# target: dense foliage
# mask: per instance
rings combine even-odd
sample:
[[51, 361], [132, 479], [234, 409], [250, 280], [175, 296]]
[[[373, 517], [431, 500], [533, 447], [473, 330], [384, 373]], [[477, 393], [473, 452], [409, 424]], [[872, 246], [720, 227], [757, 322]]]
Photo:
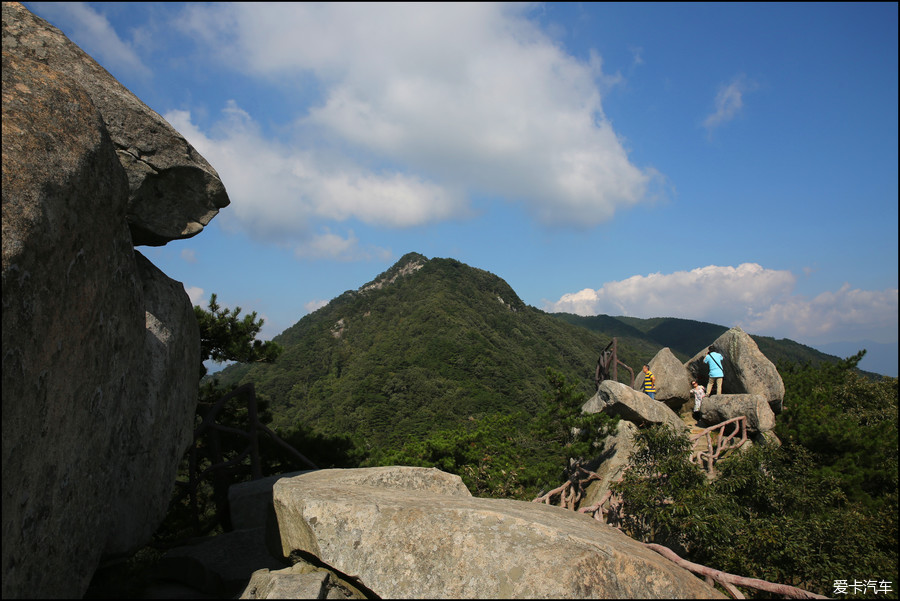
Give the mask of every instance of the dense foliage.
[[[201, 361], [211, 360], [217, 362], [235, 361], [243, 363], [270, 362], [276, 359], [282, 350], [279, 345], [270, 341], [257, 340], [256, 336], [264, 324], [264, 319], [258, 319], [256, 311], [239, 319], [241, 306], [231, 310], [218, 304], [216, 294], [211, 294], [207, 310], [195, 305], [194, 310], [199, 326], [201, 342]], [[201, 377], [206, 374], [206, 368], [201, 362]]]
[[893, 502], [896, 508], [898, 432], [898, 380], [894, 378], [869, 379], [860, 377], [853, 372], [864, 351], [837, 364], [826, 364], [818, 367], [791, 365], [782, 365], [779, 370], [786, 386], [785, 409], [778, 422], [776, 432], [781, 439], [801, 445], [812, 453], [816, 463], [816, 473], [822, 476], [835, 478], [850, 499], [869, 505], [879, 506], [889, 502], [893, 493]]
[[832, 595], [834, 581], [855, 579], [892, 582], [896, 597], [897, 572], [897, 379], [887, 378], [874, 382], [853, 372], [860, 355], [833, 366], [781, 366], [786, 386], [786, 408], [779, 418], [778, 432], [784, 443], [780, 446], [758, 446], [730, 457], [718, 465], [719, 477], [710, 483], [701, 468], [684, 460], [690, 447], [688, 440], [660, 427], [640, 432], [634, 466], [616, 487], [623, 499], [622, 527], [636, 538], [666, 544], [692, 561], [731, 573], [796, 586], [824, 595]]

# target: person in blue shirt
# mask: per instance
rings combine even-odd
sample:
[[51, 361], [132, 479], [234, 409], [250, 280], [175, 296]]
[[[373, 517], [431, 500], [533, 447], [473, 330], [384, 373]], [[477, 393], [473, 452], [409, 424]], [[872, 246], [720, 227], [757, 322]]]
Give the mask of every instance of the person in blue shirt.
[[723, 363], [724, 359], [722, 355], [716, 351], [714, 347], [710, 346], [707, 354], [703, 361], [709, 366], [709, 382], [707, 388], [707, 395], [711, 397], [716, 386], [719, 394], [723, 394], [722, 388], [724, 376]]

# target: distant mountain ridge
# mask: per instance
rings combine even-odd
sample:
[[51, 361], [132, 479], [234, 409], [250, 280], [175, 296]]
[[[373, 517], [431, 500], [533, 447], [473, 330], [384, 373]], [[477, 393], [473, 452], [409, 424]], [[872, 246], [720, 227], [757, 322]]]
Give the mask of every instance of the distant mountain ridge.
[[869, 340], [862, 340], [853, 342], [836, 342], [819, 345], [819, 350], [825, 353], [844, 357], [856, 354], [860, 349], [866, 349], [867, 353], [859, 364], [862, 369], [892, 377], [898, 377], [898, 343], [880, 343]]
[[[575, 325], [616, 336], [625, 341], [636, 339], [644, 340], [661, 347], [667, 347], [679, 358], [686, 361], [702, 350], [730, 328], [724, 326], [693, 320], [669, 317], [644, 319], [624, 316], [612, 317], [605, 315], [583, 317], [567, 313], [556, 313], [552, 315]], [[813, 365], [835, 362], [844, 357], [831, 355], [789, 339], [777, 339], [770, 337], [751, 334], [761, 351], [776, 365], [781, 362], [809, 363]], [[871, 377], [879, 375], [869, 372], [862, 372]], [[625, 327], [618, 326], [617, 322], [622, 323]]]
[[[276, 427], [289, 428], [299, 424], [328, 436], [351, 435], [371, 447], [394, 447], [410, 436], [422, 437], [434, 431], [452, 427], [471, 417], [520, 411], [533, 415], [543, 404], [550, 388], [545, 371], [549, 367], [562, 373], [586, 395], [593, 394], [597, 356], [615, 336], [618, 340], [619, 358], [636, 371], [664, 346], [686, 361], [728, 329], [723, 326], [673, 318], [647, 320], [605, 316], [581, 317], [569, 314], [550, 314], [525, 304], [501, 277], [448, 258], [430, 258], [410, 252], [382, 274], [355, 290], [347, 291], [273, 338], [285, 351], [273, 364], [233, 365], [216, 374], [223, 384], [255, 382], [257, 392], [269, 400]], [[798, 362], [838, 360], [791, 341], [753, 337], [773, 363], [784, 357]]]

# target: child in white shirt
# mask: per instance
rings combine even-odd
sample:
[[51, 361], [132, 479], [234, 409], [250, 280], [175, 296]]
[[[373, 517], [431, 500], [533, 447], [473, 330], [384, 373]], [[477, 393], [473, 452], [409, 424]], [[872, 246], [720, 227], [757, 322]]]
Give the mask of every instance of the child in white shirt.
[[696, 381], [692, 381], [692, 388], [690, 392], [694, 399], [694, 407], [693, 412], [698, 412], [699, 411], [702, 399], [706, 396], [706, 393], [703, 386], [698, 384]]

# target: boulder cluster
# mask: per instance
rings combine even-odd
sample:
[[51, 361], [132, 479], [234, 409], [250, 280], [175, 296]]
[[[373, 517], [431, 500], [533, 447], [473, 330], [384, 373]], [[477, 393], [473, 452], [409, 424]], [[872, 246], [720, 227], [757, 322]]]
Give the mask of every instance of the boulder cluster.
[[690, 393], [692, 379], [708, 389], [709, 370], [703, 360], [709, 351], [707, 346], [684, 364], [667, 348], [663, 348], [647, 365], [654, 375], [657, 391], [655, 400], [640, 391], [644, 375], [640, 371], [633, 388], [614, 380], [605, 380], [599, 384], [597, 393], [582, 406], [582, 413], [604, 412], [621, 419], [618, 434], [605, 440], [592, 466], [600, 478], [590, 485], [581, 505], [589, 506], [604, 497], [611, 483], [620, 478], [628, 464], [629, 456], [633, 450], [632, 439], [639, 428], [656, 424], [665, 424], [677, 432], [687, 433], [694, 422], [700, 427], [713, 426], [740, 416], [746, 416], [746, 429], [750, 444], [778, 444], [774, 432], [776, 414], [781, 412], [785, 389], [783, 382], [774, 365], [759, 349], [754, 340], [738, 326], [724, 333], [710, 344], [723, 356], [723, 393], [704, 397], [698, 413], [692, 416], [693, 400]]

